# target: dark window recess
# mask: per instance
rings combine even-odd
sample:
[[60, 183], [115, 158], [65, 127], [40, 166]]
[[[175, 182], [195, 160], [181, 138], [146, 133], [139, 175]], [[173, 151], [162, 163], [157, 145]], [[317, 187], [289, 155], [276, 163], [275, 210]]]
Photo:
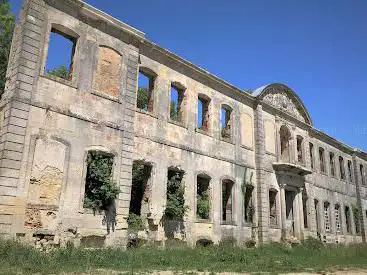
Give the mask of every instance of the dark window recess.
[[335, 176], [335, 168], [334, 153], [330, 152], [329, 154], [330, 162], [330, 170], [331, 176]]
[[339, 163], [340, 173], [340, 177], [343, 181], [344, 180], [346, 179], [345, 172], [344, 160], [343, 157], [339, 156]]
[[277, 226], [278, 222], [277, 215], [277, 207], [276, 200], [277, 192], [274, 190], [269, 190], [269, 212], [270, 226]]
[[68, 81], [72, 80], [73, 71], [74, 63], [74, 59], [76, 44], [77, 39], [60, 31], [56, 29], [52, 28], [50, 35], [49, 43], [48, 48], [48, 54], [45, 69], [45, 71], [48, 76], [61, 78]]
[[244, 218], [245, 222], [250, 223], [252, 223], [255, 212], [255, 210], [252, 197], [254, 188], [252, 185], [248, 185], [248, 184], [243, 186], [244, 190], [243, 189], [244, 195]]
[[319, 157], [320, 167], [320, 171], [324, 173], [326, 172], [325, 167], [325, 158], [324, 149], [320, 147], [319, 150]]
[[314, 152], [313, 154], [314, 147], [312, 143], [309, 143], [309, 149], [310, 157], [310, 161], [311, 169], [314, 169]]

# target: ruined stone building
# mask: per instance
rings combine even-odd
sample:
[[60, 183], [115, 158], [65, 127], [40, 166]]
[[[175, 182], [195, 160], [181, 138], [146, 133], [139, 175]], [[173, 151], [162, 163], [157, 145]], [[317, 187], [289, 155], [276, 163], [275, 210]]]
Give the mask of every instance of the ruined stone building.
[[[98, 245], [127, 244], [129, 210], [143, 217], [144, 228], [139, 232], [139, 237], [162, 244], [169, 238], [180, 239], [192, 246], [202, 239], [217, 243], [231, 240], [243, 246], [249, 241], [264, 243], [292, 239], [302, 240], [309, 236], [317, 237], [326, 242], [340, 243], [365, 242], [367, 230], [367, 153], [350, 147], [314, 128], [311, 118], [301, 100], [291, 88], [279, 83], [264, 86], [250, 93], [241, 90], [146, 39], [143, 33], [79, 0], [25, 0], [13, 38], [6, 88], [1, 98], [0, 197], [0, 233], [26, 239], [36, 236], [48, 236], [63, 243], [70, 241], [87, 245], [89, 236], [97, 236]], [[88, 166], [87, 158], [93, 152], [101, 152], [112, 166], [110, 172], [121, 191], [115, 202], [112, 223], [106, 217], [108, 211], [93, 211], [85, 206], [87, 174], [94, 168]], [[172, 179], [183, 185], [186, 211], [182, 221], [164, 221], [167, 202], [167, 182]], [[66, 73], [56, 76], [47, 69], [47, 62], [52, 56], [48, 54], [54, 35], [70, 44], [70, 56], [65, 57]], [[132, 163], [139, 163], [144, 180], [137, 191], [132, 183]], [[140, 89], [145, 91], [143, 102], [138, 98]], [[138, 201], [131, 205], [132, 193]]]

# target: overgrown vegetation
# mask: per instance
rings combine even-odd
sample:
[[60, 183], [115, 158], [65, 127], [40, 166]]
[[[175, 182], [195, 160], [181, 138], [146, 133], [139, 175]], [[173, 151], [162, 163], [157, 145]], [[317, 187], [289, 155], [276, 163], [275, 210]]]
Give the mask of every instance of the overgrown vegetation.
[[147, 88], [143, 88], [139, 87], [138, 89], [137, 96], [137, 108], [147, 111], [148, 110], [149, 98], [149, 89]]
[[57, 250], [47, 253], [43, 253], [30, 247], [26, 247], [12, 241], [6, 241], [0, 240], [0, 273], [5, 274], [57, 274], [63, 272], [92, 272], [97, 275], [97, 269], [101, 269], [101, 274], [107, 274], [106, 270], [127, 271], [132, 272], [162, 270], [186, 271], [233, 272], [269, 272], [273, 274], [289, 272], [310, 272], [333, 271], [339, 269], [367, 268], [367, 246], [357, 245], [344, 247], [335, 245], [325, 246], [316, 240], [306, 241], [305, 244], [290, 248], [281, 245], [273, 244], [250, 249], [226, 246], [216, 246], [198, 247], [194, 249], [183, 247], [160, 249], [150, 247], [125, 250], [121, 248], [97, 250], [70, 248]]
[[185, 214], [188, 209], [188, 205], [185, 205], [184, 192], [185, 187], [182, 181], [184, 173], [182, 170], [176, 169], [170, 169], [168, 170], [167, 193], [167, 199], [165, 213], [165, 218], [172, 220], [182, 220]]
[[13, 32], [15, 25], [15, 17], [10, 12], [10, 6], [7, 0], [0, 0], [0, 93], [4, 91], [6, 79], [6, 74], [9, 58], [10, 51]]
[[61, 65], [61, 66], [52, 70], [50, 70], [46, 73], [50, 76], [55, 76], [66, 80], [70, 80], [71, 78], [71, 73], [69, 69], [67, 69], [65, 65]]
[[103, 152], [97, 151], [89, 151], [87, 158], [87, 170], [84, 203], [84, 208], [90, 208], [96, 211], [103, 210], [108, 210], [115, 200], [120, 192], [118, 185], [113, 181], [112, 177], [113, 159], [113, 155], [107, 154]]

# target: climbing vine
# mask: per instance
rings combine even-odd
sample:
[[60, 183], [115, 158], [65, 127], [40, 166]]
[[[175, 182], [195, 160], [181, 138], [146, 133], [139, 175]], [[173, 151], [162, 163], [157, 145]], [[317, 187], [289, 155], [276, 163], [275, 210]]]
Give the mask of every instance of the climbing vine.
[[185, 214], [188, 209], [188, 205], [185, 205], [184, 192], [185, 186], [182, 180], [184, 173], [182, 170], [176, 169], [171, 169], [168, 171], [167, 192], [167, 200], [165, 212], [165, 218], [175, 220], [182, 220]]
[[87, 170], [85, 192], [84, 203], [84, 207], [92, 209], [95, 211], [104, 210], [108, 210], [118, 196], [120, 190], [117, 184], [112, 179], [113, 155], [98, 151], [89, 151], [87, 157]]

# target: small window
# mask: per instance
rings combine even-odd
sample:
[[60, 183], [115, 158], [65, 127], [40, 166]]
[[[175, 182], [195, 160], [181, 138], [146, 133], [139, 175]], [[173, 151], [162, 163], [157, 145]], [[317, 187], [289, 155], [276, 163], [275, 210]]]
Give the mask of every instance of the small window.
[[330, 162], [330, 172], [331, 176], [335, 176], [335, 160], [334, 153], [330, 152], [329, 154]]
[[324, 227], [326, 232], [330, 232], [331, 231], [330, 214], [330, 203], [328, 202], [324, 202]]
[[314, 169], [314, 155], [313, 150], [314, 152], [314, 147], [313, 143], [309, 143], [309, 147], [310, 161], [311, 169]]
[[297, 157], [298, 163], [302, 164], [304, 163], [303, 152], [303, 137], [301, 136], [297, 136]]
[[319, 201], [316, 199], [314, 199], [315, 216], [316, 224], [316, 228], [317, 232], [320, 232], [320, 223], [319, 216], [320, 218], [319, 207]]
[[269, 212], [270, 226], [273, 227], [277, 226], [278, 225], [277, 212], [277, 202], [276, 204], [277, 191], [273, 190], [269, 190]]
[[325, 167], [325, 158], [324, 149], [320, 147], [319, 148], [319, 156], [320, 168], [320, 172], [324, 173], [326, 172]]
[[153, 112], [154, 108], [154, 98], [153, 94], [154, 92], [155, 74], [154, 74], [149, 70], [145, 68], [140, 68], [139, 73], [138, 83], [137, 100], [137, 108], [148, 112]]
[[347, 233], [351, 233], [351, 219], [350, 210], [349, 206], [345, 206], [344, 209], [345, 218], [346, 226], [346, 231]]
[[175, 84], [171, 84], [170, 101], [170, 119], [174, 121], [181, 122], [183, 121], [183, 114], [184, 108], [183, 104], [184, 100], [184, 95], [185, 91], [184, 88], [180, 87], [179, 86]]
[[360, 172], [361, 180], [361, 184], [363, 185], [367, 184], [365, 182], [365, 179], [364, 168], [362, 164], [360, 164]]
[[198, 98], [198, 115], [197, 120], [198, 118], [197, 125], [198, 129], [200, 129], [204, 131], [208, 131], [209, 129], [209, 110], [210, 100], [208, 97], [201, 95], [199, 95]]
[[222, 183], [222, 221], [225, 223], [229, 223], [227, 224], [233, 223], [233, 203], [234, 205], [233, 196], [233, 190], [234, 182], [230, 180], [223, 180]]
[[349, 181], [351, 182], [355, 181], [353, 179], [353, 174], [352, 161], [348, 160], [348, 173]]
[[336, 232], [339, 233], [341, 232], [341, 228], [340, 213], [340, 206], [341, 205], [337, 204], [336, 203], [334, 211], [335, 215], [336, 228]]
[[291, 160], [291, 152], [290, 148], [291, 144], [290, 142], [291, 138], [291, 133], [289, 129], [289, 128], [284, 125], [282, 125], [280, 129], [280, 157], [283, 162], [285, 162], [289, 163]]
[[229, 106], [225, 105], [222, 105], [221, 112], [221, 137], [225, 139], [231, 139], [232, 137], [232, 110]]
[[68, 81], [72, 81], [74, 62], [74, 57], [77, 39], [74, 37], [56, 29], [52, 27], [49, 40], [48, 51], [47, 59], [45, 67], [45, 71], [48, 76], [53, 77], [60, 78]]
[[344, 180], [346, 179], [345, 172], [344, 161], [343, 157], [339, 156], [339, 161], [340, 173], [340, 177], [343, 181]]
[[197, 178], [197, 202], [196, 215], [198, 219], [203, 219], [208, 220], [210, 217], [210, 177], [206, 175], [198, 175]]

